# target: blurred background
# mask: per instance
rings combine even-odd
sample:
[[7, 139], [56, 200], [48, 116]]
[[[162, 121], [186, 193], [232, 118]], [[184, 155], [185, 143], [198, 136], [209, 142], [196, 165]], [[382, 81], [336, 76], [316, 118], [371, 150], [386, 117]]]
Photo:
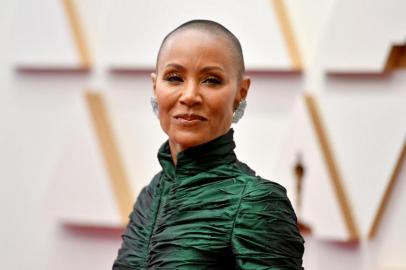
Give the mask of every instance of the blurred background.
[[241, 40], [251, 85], [245, 117], [234, 127], [238, 158], [253, 168], [263, 177], [284, 185], [295, 209], [306, 241], [304, 263], [306, 269], [400, 270], [406, 267], [406, 88], [406, 2], [402, 0], [324, 0], [306, 1], [284, 0], [208, 0], [202, 1], [114, 0], [0, 0], [0, 256], [2, 269], [110, 269], [121, 243], [120, 237], [138, 193], [160, 169], [155, 154], [166, 138], [150, 106], [152, 91], [149, 75], [154, 69], [156, 54], [162, 39], [170, 30], [190, 19], [211, 19], [222, 23]]

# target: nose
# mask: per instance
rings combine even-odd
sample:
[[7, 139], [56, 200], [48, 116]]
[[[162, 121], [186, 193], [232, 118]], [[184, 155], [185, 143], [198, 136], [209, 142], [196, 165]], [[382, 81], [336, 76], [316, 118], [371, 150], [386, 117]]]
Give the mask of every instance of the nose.
[[191, 107], [199, 104], [203, 101], [202, 100], [200, 93], [199, 85], [193, 81], [189, 81], [191, 82], [188, 82], [185, 88], [182, 92], [182, 94], [180, 98], [180, 103], [189, 107]]

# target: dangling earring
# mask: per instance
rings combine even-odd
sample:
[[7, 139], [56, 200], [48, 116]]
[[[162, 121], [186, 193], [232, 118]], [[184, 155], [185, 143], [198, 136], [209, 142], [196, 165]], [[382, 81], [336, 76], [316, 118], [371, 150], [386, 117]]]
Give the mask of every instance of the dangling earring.
[[150, 101], [152, 108], [153, 112], [159, 120], [159, 106], [156, 98], [155, 97], [151, 97]]
[[233, 123], [237, 123], [243, 116], [247, 105], [247, 101], [244, 99], [242, 99], [239, 104], [235, 111], [234, 112], [232, 121]]

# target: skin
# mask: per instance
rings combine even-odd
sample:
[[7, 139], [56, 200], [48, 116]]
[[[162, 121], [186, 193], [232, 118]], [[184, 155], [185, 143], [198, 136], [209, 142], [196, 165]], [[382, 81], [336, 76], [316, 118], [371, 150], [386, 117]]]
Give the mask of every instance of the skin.
[[191, 147], [206, 143], [226, 133], [231, 128], [233, 112], [241, 100], [246, 98], [250, 84], [250, 78], [238, 76], [235, 58], [230, 41], [223, 37], [203, 30], [189, 29], [176, 33], [168, 39], [157, 62], [157, 72], [151, 74], [154, 94], [158, 101], [160, 124], [163, 130], [168, 136], [171, 153], [174, 163], [177, 164], [177, 154]]

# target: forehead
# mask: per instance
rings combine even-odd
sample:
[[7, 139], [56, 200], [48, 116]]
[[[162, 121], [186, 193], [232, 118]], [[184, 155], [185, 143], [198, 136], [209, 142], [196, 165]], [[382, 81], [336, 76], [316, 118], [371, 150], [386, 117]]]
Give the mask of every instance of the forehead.
[[224, 36], [217, 33], [213, 33], [203, 29], [188, 29], [184, 30], [181, 30], [174, 33], [168, 38], [162, 47], [161, 50], [158, 61], [158, 66], [167, 61], [172, 61], [176, 59], [180, 60], [197, 61], [205, 61], [203, 60], [219, 62], [223, 65], [233, 65], [235, 56], [233, 53], [233, 47], [231, 41]]

